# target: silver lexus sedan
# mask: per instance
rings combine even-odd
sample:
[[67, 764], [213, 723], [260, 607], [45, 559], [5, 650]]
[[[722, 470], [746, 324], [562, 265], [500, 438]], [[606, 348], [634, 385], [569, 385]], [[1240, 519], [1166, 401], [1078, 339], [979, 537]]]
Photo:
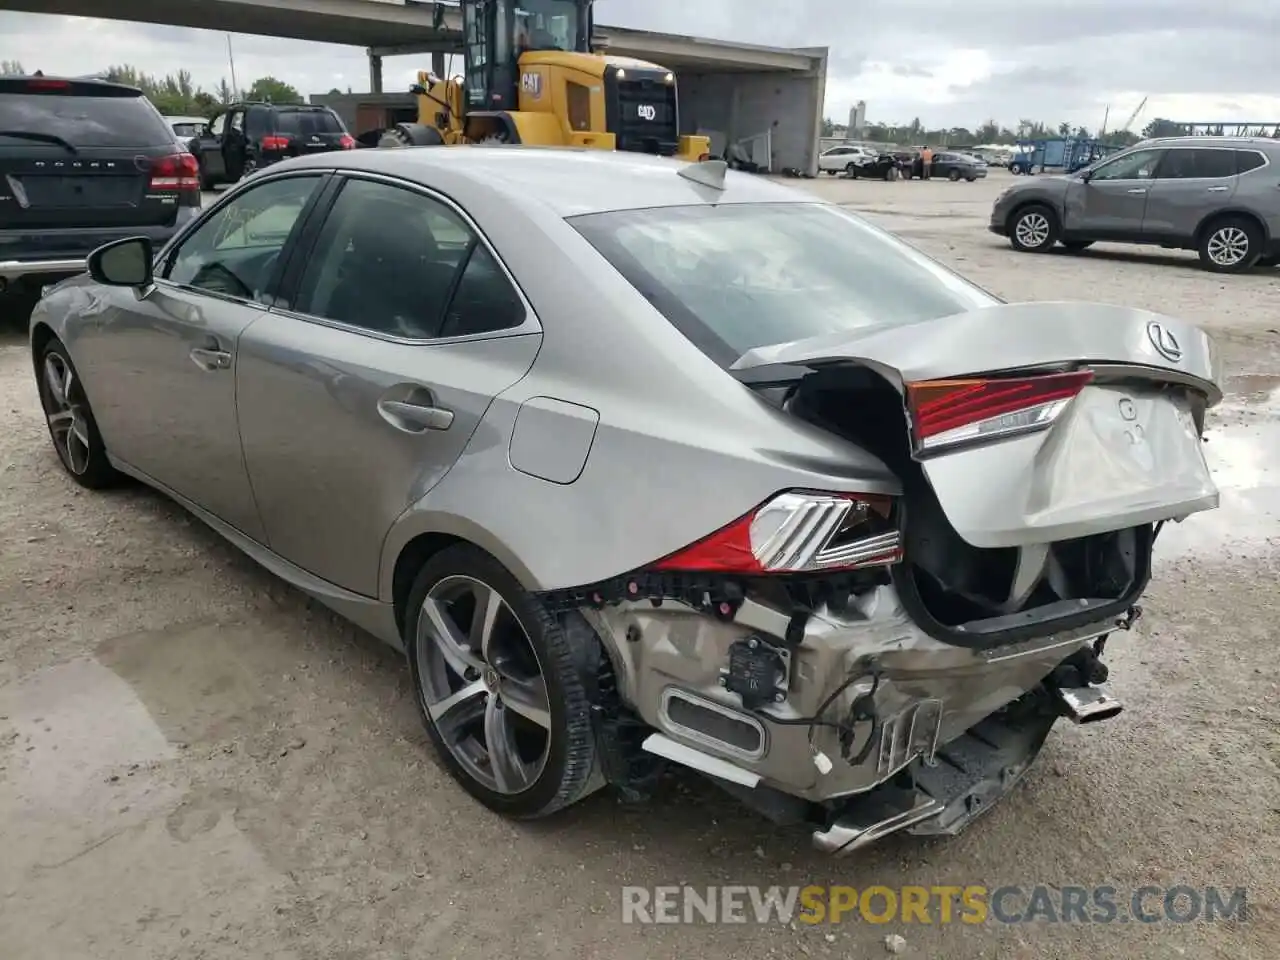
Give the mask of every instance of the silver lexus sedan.
[[85, 274], [54, 287], [32, 314], [29, 343], [53, 445], [72, 481], [96, 489], [130, 476], [163, 491], [273, 572], [406, 653], [425, 726], [452, 776], [483, 804], [514, 817], [542, 817], [606, 786], [640, 797], [667, 766], [690, 767], [779, 823], [812, 823], [817, 846], [844, 854], [889, 833], [955, 834], [1019, 780], [1059, 718], [1095, 723], [1121, 711], [1105, 686], [1104, 642], [1136, 620], [1160, 526], [1218, 504], [1200, 445], [1206, 408], [1222, 399], [1211, 341], [1180, 320], [1122, 307], [1072, 303], [1006, 304], [851, 213], [760, 177], [634, 154], [511, 147], [429, 147], [320, 156], [284, 162], [237, 186], [159, 252], [139, 237], [96, 250]]

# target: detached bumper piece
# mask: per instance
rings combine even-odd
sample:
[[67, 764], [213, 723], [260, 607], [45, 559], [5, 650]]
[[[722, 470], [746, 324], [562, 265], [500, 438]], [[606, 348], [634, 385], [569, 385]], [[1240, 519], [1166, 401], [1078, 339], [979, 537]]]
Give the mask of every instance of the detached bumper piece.
[[814, 847], [836, 856], [844, 857], [893, 833], [955, 836], [1021, 781], [1038, 756], [1056, 718], [1050, 711], [1022, 711], [988, 718], [957, 739], [938, 749], [931, 764], [920, 758], [910, 765], [892, 782], [850, 800], [827, 829], [813, 833]]

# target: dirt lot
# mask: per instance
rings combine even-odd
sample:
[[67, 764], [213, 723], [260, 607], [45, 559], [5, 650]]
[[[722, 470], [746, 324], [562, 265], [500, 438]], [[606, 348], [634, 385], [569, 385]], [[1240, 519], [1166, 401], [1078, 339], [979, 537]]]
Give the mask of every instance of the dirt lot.
[[[948, 842], [890, 841], [855, 859], [829, 862], [810, 850], [806, 833], [768, 828], [695, 779], [674, 779], [648, 808], [624, 808], [606, 794], [539, 826], [512, 825], [486, 813], [446, 779], [417, 723], [402, 660], [253, 565], [164, 499], [137, 488], [103, 496], [82, 492], [63, 477], [46, 436], [21, 333], [0, 336], [0, 817], [0, 955], [9, 960], [101, 958], [461, 958], [860, 957], [884, 955], [886, 933], [904, 937], [904, 956], [927, 958], [1274, 958], [1280, 939], [1280, 678], [1276, 658], [1280, 524], [1280, 271], [1221, 279], [1198, 270], [1191, 255], [1104, 246], [1080, 256], [1021, 256], [984, 230], [987, 213], [1004, 177], [977, 184], [814, 181], [803, 186], [869, 215], [1006, 298], [1107, 300], [1183, 315], [1210, 328], [1222, 344], [1232, 381], [1207, 445], [1223, 490], [1223, 509], [1162, 534], [1158, 575], [1141, 629], [1108, 647], [1114, 687], [1129, 709], [1102, 727], [1060, 728], [1028, 782], [961, 838]], [[1247, 922], [1067, 924], [760, 926], [626, 926], [620, 921], [622, 885], [809, 884], [1110, 886], [1127, 893], [1140, 886], [1247, 887]]]

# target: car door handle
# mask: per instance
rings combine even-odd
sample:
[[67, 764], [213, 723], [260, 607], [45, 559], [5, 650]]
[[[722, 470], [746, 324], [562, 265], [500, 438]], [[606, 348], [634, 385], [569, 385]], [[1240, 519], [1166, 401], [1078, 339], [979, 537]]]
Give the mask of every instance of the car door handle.
[[232, 358], [229, 352], [215, 348], [193, 348], [190, 352], [190, 357], [195, 364], [205, 370], [210, 371], [230, 369], [232, 364]]
[[1207, 188], [1207, 192], [1225, 192], [1229, 190], [1229, 187], [1225, 185], [1214, 185]]
[[406, 432], [419, 433], [426, 430], [443, 431], [450, 429], [454, 419], [454, 412], [445, 408], [428, 404], [422, 404], [409, 401], [381, 400], [378, 404], [379, 413], [391, 425]]
[[1127, 193], [1135, 195], [1141, 195], [1147, 193], [1147, 188], [1132, 188], [1127, 191]]

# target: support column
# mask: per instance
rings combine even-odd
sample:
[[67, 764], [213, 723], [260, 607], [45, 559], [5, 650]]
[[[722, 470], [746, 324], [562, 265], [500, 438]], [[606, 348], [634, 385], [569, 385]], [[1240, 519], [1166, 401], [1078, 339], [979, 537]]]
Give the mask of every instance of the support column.
[[446, 68], [446, 55], [441, 52], [433, 52], [431, 58], [431, 71], [434, 76], [441, 78], [445, 78]]
[[383, 91], [383, 80], [382, 57], [369, 52], [368, 56], [369, 64], [369, 74], [370, 92], [376, 94], [381, 94]]

